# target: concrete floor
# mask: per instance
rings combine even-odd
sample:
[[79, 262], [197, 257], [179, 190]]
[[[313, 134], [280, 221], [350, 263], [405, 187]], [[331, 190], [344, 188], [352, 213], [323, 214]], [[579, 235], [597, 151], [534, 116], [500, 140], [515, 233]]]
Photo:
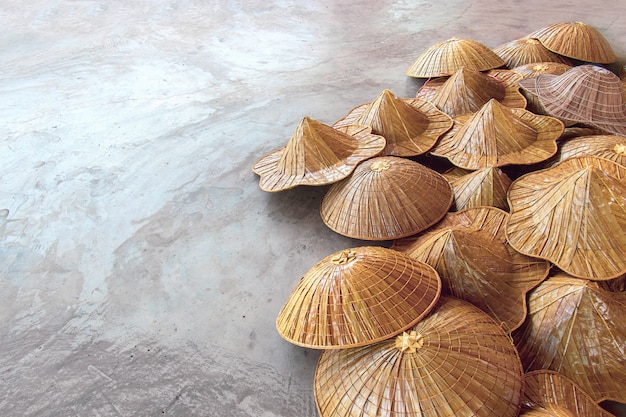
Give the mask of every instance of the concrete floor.
[[581, 20], [599, 29], [611, 43], [622, 65], [626, 59], [626, 2], [602, 0], [556, 1], [354, 1], [118, 1], [3, 0], [0, 6], [0, 121], [0, 416], [317, 416], [311, 385], [318, 352], [293, 346], [279, 338], [274, 326], [276, 315], [299, 278], [320, 259], [340, 249], [366, 244], [336, 235], [322, 223], [317, 209], [326, 188], [300, 188], [275, 194], [262, 192], [250, 167], [259, 157], [285, 144], [304, 115], [331, 124], [354, 106], [371, 100], [386, 88], [401, 96], [413, 96], [420, 83], [403, 75], [405, 70], [425, 48], [454, 36], [477, 40], [492, 48], [551, 23]]

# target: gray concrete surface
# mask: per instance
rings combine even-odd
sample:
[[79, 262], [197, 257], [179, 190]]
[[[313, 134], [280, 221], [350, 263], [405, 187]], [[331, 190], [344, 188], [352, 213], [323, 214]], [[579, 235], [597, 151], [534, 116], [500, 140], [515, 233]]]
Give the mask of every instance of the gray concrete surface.
[[323, 225], [317, 209], [326, 188], [300, 188], [276, 194], [263, 193], [250, 167], [259, 157], [283, 145], [304, 115], [331, 124], [356, 105], [372, 100], [385, 88], [401, 96], [413, 96], [420, 83], [404, 76], [404, 71], [425, 48], [454, 36], [471, 38], [493, 48], [553, 22], [581, 20], [599, 29], [612, 44], [622, 64], [626, 57], [626, 2], [616, 1], [389, 1], [118, 1], [2, 0], [0, 12], [0, 416], [316, 416], [312, 391], [313, 375], [318, 352], [293, 346], [279, 338], [274, 326], [276, 314], [302, 274], [324, 256], [344, 248], [364, 244], [335, 234]]

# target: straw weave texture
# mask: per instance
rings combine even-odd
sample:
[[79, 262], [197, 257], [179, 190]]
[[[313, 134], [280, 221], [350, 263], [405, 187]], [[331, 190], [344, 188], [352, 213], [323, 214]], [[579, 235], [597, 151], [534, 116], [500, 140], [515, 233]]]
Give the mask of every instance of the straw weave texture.
[[626, 293], [616, 293], [603, 290], [594, 282], [575, 278], [563, 273], [559, 273], [549, 278], [529, 293], [528, 306], [529, 312], [526, 323], [512, 334], [526, 370], [551, 370], [559, 372], [574, 382], [597, 402], [607, 399], [626, 403], [626, 368], [625, 364], [626, 330], [623, 324], [623, 319], [626, 315]]
[[509, 189], [508, 198], [511, 214], [507, 224], [507, 239], [515, 249], [527, 255], [547, 259], [569, 274], [582, 278], [601, 280], [614, 278], [626, 273], [626, 168], [614, 162], [601, 158], [589, 156], [567, 159], [552, 167], [526, 174], [515, 180]]
[[571, 60], [561, 55], [555, 53], [547, 49], [539, 40], [533, 38], [525, 37], [502, 44], [492, 50], [503, 59], [508, 67], [512, 68], [524, 65], [542, 62], [553, 62], [571, 65]]
[[520, 326], [526, 317], [526, 293], [547, 277], [550, 266], [548, 262], [523, 255], [516, 251], [507, 243], [504, 230], [508, 212], [491, 207], [478, 207], [455, 213], [449, 213], [435, 226], [418, 236], [409, 237], [395, 241], [392, 248], [405, 253], [415, 259], [427, 263], [437, 270], [443, 283], [444, 293], [449, 294], [472, 303], [487, 313], [499, 323], [509, 332]]
[[478, 71], [484, 71], [497, 68], [505, 65], [505, 61], [485, 45], [477, 41], [468, 39], [463, 39], [454, 37], [445, 41], [440, 42], [430, 47], [420, 55], [406, 71], [407, 76], [419, 78], [426, 78], [446, 76], [450, 76], [462, 67], [466, 67]]
[[521, 403], [522, 373], [520, 361], [510, 340], [491, 318], [474, 306], [458, 299], [443, 297], [432, 312], [412, 329], [422, 345], [414, 351], [397, 349], [396, 338], [359, 348], [323, 352], [318, 363], [314, 380], [314, 394], [321, 417], [362, 417], [369, 416], [386, 417], [485, 416], [512, 417], [517, 415]]
[[322, 219], [327, 226], [339, 234], [354, 238], [368, 240], [390, 240], [415, 234], [426, 229], [441, 219], [451, 206], [453, 198], [451, 187], [446, 179], [441, 174], [414, 161], [408, 159], [390, 156], [372, 158], [360, 164], [351, 176], [331, 186], [322, 201], [320, 212]]
[[537, 62], [518, 66], [512, 68], [512, 71], [519, 74], [524, 78], [533, 78], [538, 76], [544, 74], [560, 75], [572, 68], [574, 66], [570, 65], [556, 62]]
[[403, 254], [383, 247], [359, 247], [335, 253], [321, 260], [303, 276], [281, 310], [276, 321], [277, 330], [284, 339], [298, 346], [320, 349], [333, 349], [362, 346], [391, 337], [412, 326], [433, 308], [440, 295], [441, 282], [434, 269]]
[[559, 161], [580, 156], [595, 156], [607, 159], [626, 167], [626, 138], [622, 136], [612, 135], [594, 135], [590, 136], [582, 136], [561, 142], [557, 153]]
[[512, 181], [501, 169], [494, 167], [488, 167], [473, 171], [470, 171], [455, 167], [443, 174], [446, 179], [450, 182], [454, 197], [454, 209], [458, 211], [469, 208], [481, 206], [490, 206], [506, 210], [508, 210], [507, 193]]

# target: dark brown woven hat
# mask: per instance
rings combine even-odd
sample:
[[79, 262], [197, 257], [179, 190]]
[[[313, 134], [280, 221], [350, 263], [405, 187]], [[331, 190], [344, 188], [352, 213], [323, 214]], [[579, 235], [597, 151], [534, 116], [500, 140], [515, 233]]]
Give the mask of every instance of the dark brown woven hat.
[[360, 161], [374, 156], [380, 153], [386, 144], [383, 137], [371, 133], [371, 128], [366, 126], [345, 126], [337, 129], [305, 116], [298, 125], [287, 144], [282, 148], [261, 158], [253, 165], [252, 170], [260, 176], [260, 188], [265, 191], [276, 192], [302, 185], [323, 185], [336, 182], [348, 176]]
[[323, 222], [334, 231], [345, 236], [366, 240], [390, 240], [415, 234], [430, 227], [445, 215], [452, 203], [453, 197], [449, 183], [441, 174], [414, 161], [404, 158], [387, 156], [372, 158], [360, 164], [351, 176], [332, 185], [322, 200], [320, 212]]
[[488, 315], [469, 303], [450, 297], [442, 297], [433, 311], [409, 330], [395, 338], [359, 348], [324, 351], [319, 358], [314, 379], [314, 394], [320, 417], [374, 416], [383, 417], [439, 417], [443, 416], [516, 417], [521, 404], [523, 374], [519, 358], [511, 341], [498, 325]]
[[357, 247], [332, 254], [321, 260], [303, 276], [281, 310], [276, 321], [277, 330], [284, 339], [298, 346], [320, 349], [336, 349], [367, 345], [393, 336], [414, 325], [433, 308], [440, 295], [441, 283], [436, 271], [424, 263], [416, 261], [401, 253], [382, 247]]
[[334, 124], [334, 127], [342, 127], [348, 125], [359, 125], [370, 126], [373, 133], [383, 136], [386, 141], [386, 146], [380, 155], [409, 156], [415, 156], [423, 154], [432, 148], [441, 135], [451, 128], [453, 122], [451, 118], [428, 101], [417, 99], [406, 99], [398, 98], [390, 90], [384, 90], [374, 101], [356, 107], [345, 116]]
[[500, 168], [494, 167], [488, 167], [477, 170], [471, 171], [455, 167], [443, 174], [445, 178], [449, 181], [453, 191], [454, 199], [454, 210], [459, 211], [468, 208], [483, 206], [490, 206], [499, 208], [508, 211], [507, 192], [512, 181]]
[[624, 351], [626, 344], [626, 328], [623, 321], [626, 316], [626, 293], [617, 293], [604, 290], [597, 283], [572, 277], [560, 271], [546, 280], [528, 294], [528, 317], [524, 324], [512, 334], [526, 370], [556, 370], [574, 382], [597, 402], [608, 400], [626, 403], [626, 371]]
[[502, 44], [492, 50], [503, 59], [509, 68], [519, 67], [518, 66], [543, 62], [553, 62], [572, 65], [571, 59], [555, 53], [547, 49], [538, 39], [528, 37], [524, 37]]
[[570, 158], [581, 156], [596, 156], [611, 160], [625, 167], [626, 167], [626, 140], [623, 136], [609, 135], [592, 135], [590, 136], [581, 136], [560, 142], [557, 154], [557, 161], [561, 161]]
[[484, 71], [497, 68], [505, 65], [505, 61], [489, 48], [482, 43], [472, 40], [453, 37], [453, 38], [438, 43], [432, 46], [422, 53], [406, 71], [407, 76], [419, 78], [429, 78], [434, 77], [449, 76], [453, 74], [462, 67], [466, 67], [478, 71]]
[[526, 256], [516, 251], [507, 243], [504, 228], [509, 213], [493, 207], [477, 207], [454, 213], [449, 213], [439, 222], [424, 233], [395, 241], [391, 248], [402, 252], [417, 260], [427, 263], [437, 270], [443, 283], [444, 292], [472, 303], [487, 313], [510, 332], [521, 325], [526, 315], [526, 293], [547, 277], [550, 266], [549, 262]]

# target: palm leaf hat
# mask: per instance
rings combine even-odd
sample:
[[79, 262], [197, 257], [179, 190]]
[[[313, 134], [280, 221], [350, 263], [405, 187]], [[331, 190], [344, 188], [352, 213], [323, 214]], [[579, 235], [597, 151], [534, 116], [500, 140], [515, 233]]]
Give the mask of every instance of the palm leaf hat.
[[492, 50], [505, 61], [507, 67], [512, 68], [520, 66], [542, 62], [552, 62], [570, 65], [572, 64], [571, 60], [561, 55], [555, 53], [546, 48], [538, 39], [527, 37], [523, 37], [500, 45]]
[[507, 193], [512, 181], [510, 177], [498, 167], [488, 167], [475, 170], [466, 170], [456, 167], [454, 167], [442, 174], [449, 181], [452, 188], [454, 198], [453, 209], [459, 211], [469, 208], [481, 206], [491, 206], [508, 211]]

